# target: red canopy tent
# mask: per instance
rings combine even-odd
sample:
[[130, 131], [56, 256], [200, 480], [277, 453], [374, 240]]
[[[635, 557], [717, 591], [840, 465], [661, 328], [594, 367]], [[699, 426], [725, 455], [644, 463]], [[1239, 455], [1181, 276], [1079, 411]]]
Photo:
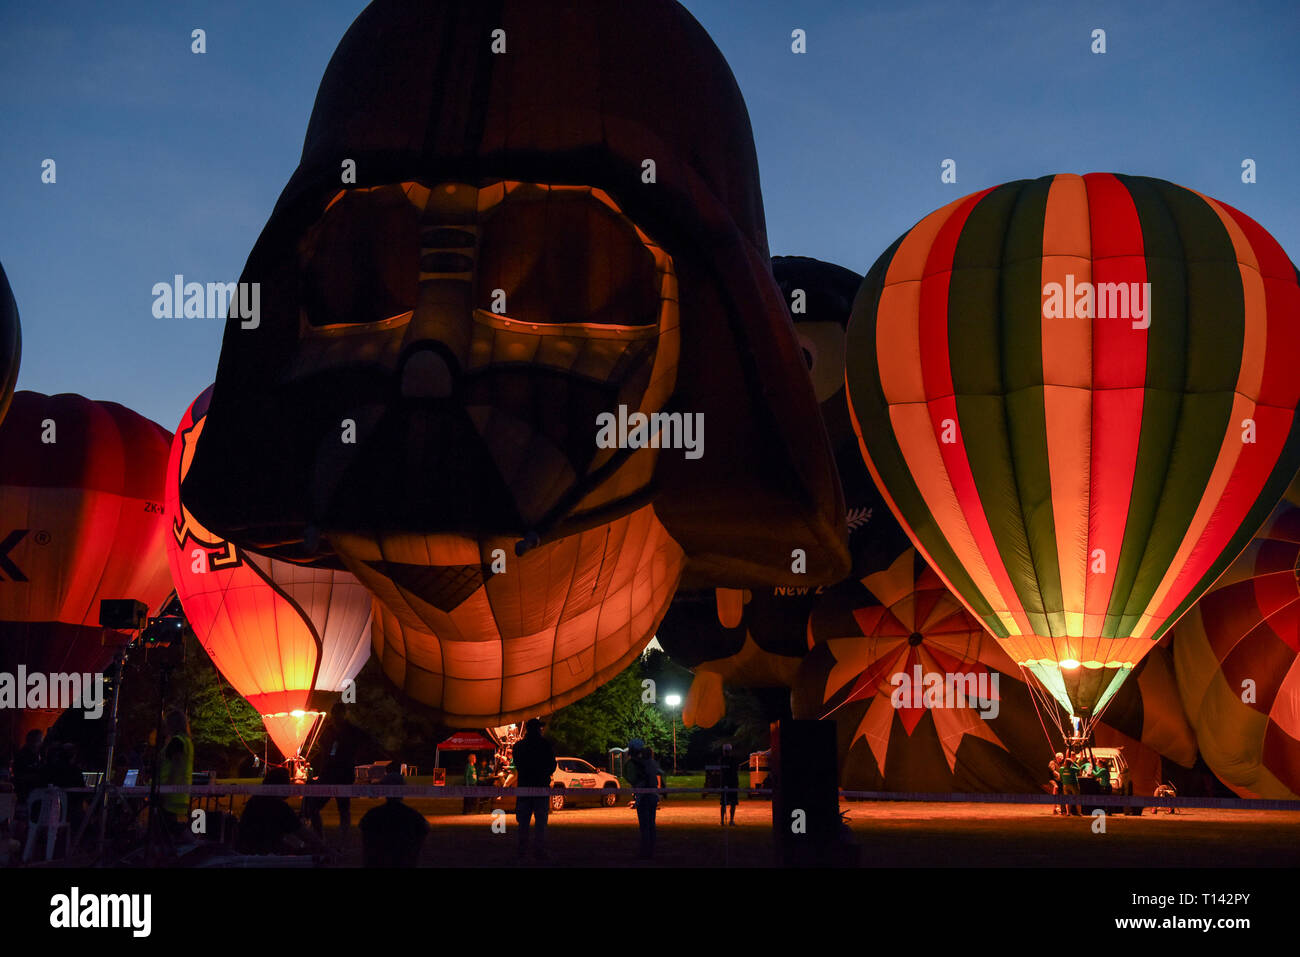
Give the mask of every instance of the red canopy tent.
[[496, 742], [479, 731], [459, 731], [439, 744], [436, 749], [435, 758], [435, 767], [440, 767], [440, 755], [442, 750], [467, 751], [486, 751], [495, 752], [497, 748]]

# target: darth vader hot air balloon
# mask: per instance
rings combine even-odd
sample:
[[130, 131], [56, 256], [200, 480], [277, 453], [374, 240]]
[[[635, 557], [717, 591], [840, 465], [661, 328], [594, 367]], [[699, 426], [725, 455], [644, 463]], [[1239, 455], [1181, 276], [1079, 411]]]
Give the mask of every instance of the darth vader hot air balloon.
[[251, 553], [215, 536], [197, 522], [181, 500], [180, 484], [202, 436], [211, 388], [198, 397], [182, 419], [171, 446], [166, 478], [167, 554], [176, 589], [192, 629], [220, 672], [259, 714], [284, 758], [299, 759], [305, 741], [323, 714], [323, 705], [338, 697], [369, 657], [372, 602], [369, 592], [349, 573], [333, 569], [298, 565]]
[[849, 401], [865, 459], [917, 547], [1010, 654], [1086, 731], [1141, 659], [1243, 549], [1300, 466], [1299, 380], [1292, 368], [1300, 343], [1300, 294], [1295, 267], [1273, 238], [1249, 217], [1222, 203], [1158, 179], [1091, 173], [1017, 181], [957, 200], [922, 220], [881, 256], [864, 281], [849, 328], [846, 373]]
[[3, 421], [14, 392], [21, 358], [21, 331], [16, 303], [2, 266], [0, 266], [0, 423]]
[[[93, 401], [72, 393], [50, 396], [20, 390], [0, 428], [0, 673], [80, 674], [101, 672], [129, 636], [100, 628], [100, 602], [105, 599], [137, 599], [156, 614], [172, 588], [167, 567], [162, 485], [171, 435], [159, 425], [116, 403]], [[61, 709], [12, 708], [4, 710], [15, 742], [29, 728], [49, 728]]]
[[730, 71], [705, 32], [679, 4], [622, 5], [583, 0], [556, 8], [516, 0], [415, 5], [382, 0], [369, 6], [345, 36], [323, 79], [299, 165], [245, 267], [243, 281], [260, 283], [260, 315], [228, 323], [207, 429], [183, 492], [205, 526], [256, 551], [346, 566], [381, 599], [375, 645], [389, 677], [419, 700], [480, 723], [557, 707], [618, 672], [649, 638], [682, 574], [698, 586], [799, 585], [836, 580], [847, 570], [842, 499], [799, 347], [770, 271], [749, 117]]

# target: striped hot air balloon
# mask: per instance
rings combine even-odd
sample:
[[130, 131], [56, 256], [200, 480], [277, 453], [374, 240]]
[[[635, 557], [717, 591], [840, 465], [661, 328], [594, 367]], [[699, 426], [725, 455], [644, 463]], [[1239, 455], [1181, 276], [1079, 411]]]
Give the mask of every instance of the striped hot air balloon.
[[220, 672], [260, 715], [270, 736], [286, 759], [298, 759], [305, 741], [323, 714], [322, 706], [356, 676], [369, 657], [372, 610], [371, 594], [348, 572], [293, 564], [252, 553], [212, 534], [196, 521], [180, 500], [180, 486], [202, 432], [212, 391], [211, 387], [197, 398], [182, 420], [172, 444], [166, 474], [167, 555], [178, 594], [194, 632]]
[[846, 382], [863, 456], [914, 542], [1019, 666], [1029, 670], [1086, 731], [1145, 653], [1215, 580], [1255, 533], [1300, 465], [1299, 378], [1292, 367], [1300, 345], [1300, 288], [1295, 267], [1275, 240], [1248, 216], [1220, 202], [1158, 179], [1091, 173], [1018, 181], [961, 198], [921, 220], [875, 263], [856, 298], [848, 335]]

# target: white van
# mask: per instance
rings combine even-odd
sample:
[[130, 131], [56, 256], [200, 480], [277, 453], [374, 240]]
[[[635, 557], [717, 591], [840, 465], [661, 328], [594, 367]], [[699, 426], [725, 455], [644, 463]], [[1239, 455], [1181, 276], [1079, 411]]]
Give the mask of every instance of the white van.
[[[1131, 771], [1124, 756], [1122, 747], [1094, 747], [1084, 751], [1085, 756], [1089, 754], [1094, 765], [1107, 767], [1109, 771], [1110, 791], [1111, 795], [1133, 795], [1133, 784]], [[1119, 808], [1109, 805], [1105, 810], [1110, 813], [1140, 814], [1141, 808]]]

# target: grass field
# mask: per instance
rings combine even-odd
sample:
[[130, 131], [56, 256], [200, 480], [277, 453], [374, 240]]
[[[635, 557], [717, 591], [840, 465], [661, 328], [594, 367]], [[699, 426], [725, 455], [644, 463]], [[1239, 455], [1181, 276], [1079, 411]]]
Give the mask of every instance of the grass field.
[[[1064, 818], [1053, 815], [1049, 806], [888, 802], [847, 802], [842, 805], [860, 849], [860, 865], [867, 867], [1258, 867], [1300, 867], [1300, 812], [1185, 809], [1174, 815], [1109, 816], [1105, 833], [1096, 832], [1092, 818]], [[735, 826], [720, 827], [718, 800], [678, 794], [658, 808], [659, 845], [653, 862], [636, 860], [638, 833], [635, 812], [626, 806], [569, 808], [549, 816], [547, 866], [770, 867], [774, 865], [771, 805], [765, 800], [742, 797]], [[474, 867], [539, 866], [536, 861], [518, 861], [514, 814], [463, 814], [460, 799], [415, 799], [408, 801], [433, 827], [421, 854], [421, 867]], [[322, 813], [327, 841], [339, 851], [335, 864], [360, 866], [361, 848], [356, 823], [378, 800], [352, 799], [352, 827], [346, 838], [339, 834], [337, 805], [331, 800]], [[243, 798], [235, 798], [235, 811], [241, 810]]]

